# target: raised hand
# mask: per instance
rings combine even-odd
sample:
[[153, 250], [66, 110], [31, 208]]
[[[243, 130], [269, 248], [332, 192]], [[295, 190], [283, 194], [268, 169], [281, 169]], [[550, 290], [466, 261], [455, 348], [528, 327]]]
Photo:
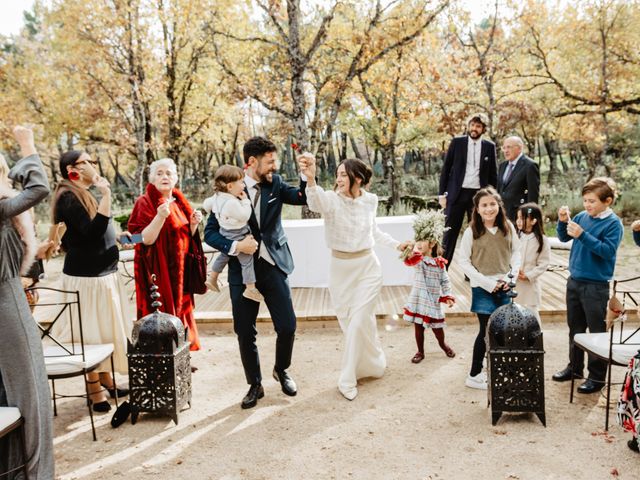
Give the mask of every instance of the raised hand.
[[107, 179], [96, 174], [93, 178], [92, 183], [93, 181], [93, 184], [99, 191], [102, 195], [106, 195], [110, 194], [111, 190], [110, 189], [110, 184]]
[[570, 220], [569, 207], [567, 206], [561, 206], [558, 211], [558, 220], [565, 223], [569, 221]]
[[202, 214], [200, 210], [199, 209], [195, 209], [192, 213], [190, 220], [191, 227], [192, 226], [196, 226], [200, 224], [202, 220]]
[[584, 230], [583, 229], [580, 225], [574, 222], [569, 219], [567, 227], [567, 234], [572, 237], [576, 238], [580, 237]]
[[170, 214], [170, 201], [166, 201], [164, 202], [158, 206], [157, 210], [157, 214], [162, 218], [167, 219]]
[[308, 178], [315, 178], [316, 170], [316, 161], [314, 156], [310, 152], [306, 152], [301, 155], [297, 157], [299, 168], [302, 174], [303, 174]]
[[21, 155], [25, 157], [36, 153], [33, 131], [29, 128], [21, 125], [14, 126], [13, 133], [14, 137], [19, 145], [21, 150]]

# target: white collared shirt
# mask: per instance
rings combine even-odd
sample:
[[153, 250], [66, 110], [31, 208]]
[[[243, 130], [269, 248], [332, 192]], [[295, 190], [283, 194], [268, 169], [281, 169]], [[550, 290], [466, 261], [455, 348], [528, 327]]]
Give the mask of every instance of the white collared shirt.
[[[258, 182], [254, 179], [248, 175], [245, 175], [244, 180], [245, 184], [247, 188], [252, 205], [254, 204], [254, 200], [257, 193], [255, 186]], [[272, 265], [275, 265], [275, 263], [268, 251], [264, 243], [265, 242], [260, 242], [259, 249], [259, 257], [263, 259]], [[254, 208], [254, 213], [259, 226], [260, 224], [260, 210], [261, 206], [259, 201]], [[232, 249], [235, 251], [235, 244]]]
[[612, 209], [609, 207], [608, 206], [605, 210], [594, 217], [592, 218], [596, 218], [601, 219], [606, 218], [614, 213]]
[[476, 189], [480, 189], [480, 171], [481, 151], [482, 141], [481, 137], [474, 141], [469, 135], [468, 137], [467, 156], [465, 173], [462, 185], [462, 188]]

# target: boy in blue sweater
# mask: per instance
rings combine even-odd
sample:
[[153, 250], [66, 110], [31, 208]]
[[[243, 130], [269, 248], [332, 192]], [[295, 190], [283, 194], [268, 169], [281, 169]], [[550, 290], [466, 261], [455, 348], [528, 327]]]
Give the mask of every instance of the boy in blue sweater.
[[[587, 332], [596, 333], [606, 331], [605, 317], [609, 295], [609, 283], [614, 273], [617, 251], [623, 235], [623, 226], [621, 220], [610, 208], [616, 197], [616, 185], [612, 179], [605, 177], [597, 177], [586, 183], [582, 190], [583, 203], [585, 210], [571, 219], [568, 207], [561, 207], [558, 212], [557, 235], [562, 242], [574, 239], [570, 254], [569, 265], [570, 276], [567, 283], [566, 299], [567, 309], [567, 321], [569, 328], [569, 363], [567, 367], [553, 375], [553, 380], [561, 382], [571, 380], [572, 372], [578, 378], [582, 378], [584, 363], [584, 352], [573, 344], [574, 334]], [[588, 364], [589, 377], [578, 388], [578, 393], [592, 393], [600, 391], [604, 383], [606, 374], [606, 362], [589, 355]]]

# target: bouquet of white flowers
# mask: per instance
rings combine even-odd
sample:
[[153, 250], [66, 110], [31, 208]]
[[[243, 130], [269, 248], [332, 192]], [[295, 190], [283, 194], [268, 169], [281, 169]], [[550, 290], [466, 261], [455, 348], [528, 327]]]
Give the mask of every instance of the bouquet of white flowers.
[[434, 210], [424, 210], [417, 213], [413, 223], [413, 227], [416, 241], [425, 241], [434, 242], [441, 246], [442, 246], [444, 232], [450, 228], [445, 226], [445, 216], [442, 211]]

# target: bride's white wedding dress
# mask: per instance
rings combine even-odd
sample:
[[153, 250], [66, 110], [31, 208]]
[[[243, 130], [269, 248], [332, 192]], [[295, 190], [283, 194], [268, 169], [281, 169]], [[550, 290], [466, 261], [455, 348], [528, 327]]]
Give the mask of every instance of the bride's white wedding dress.
[[332, 191], [324, 191], [320, 186], [306, 187], [308, 205], [311, 210], [322, 214], [325, 222], [325, 238], [328, 247], [332, 249], [329, 280], [329, 290], [334, 308], [344, 335], [344, 349], [338, 385], [339, 390], [346, 399], [353, 400], [357, 394], [357, 379], [367, 377], [381, 377], [386, 367], [386, 359], [379, 340], [374, 312], [375, 303], [382, 286], [382, 273], [380, 264], [372, 249], [376, 242], [396, 249], [399, 242], [379, 230], [375, 221], [378, 200], [376, 195], [361, 190], [362, 195], [354, 199]]

